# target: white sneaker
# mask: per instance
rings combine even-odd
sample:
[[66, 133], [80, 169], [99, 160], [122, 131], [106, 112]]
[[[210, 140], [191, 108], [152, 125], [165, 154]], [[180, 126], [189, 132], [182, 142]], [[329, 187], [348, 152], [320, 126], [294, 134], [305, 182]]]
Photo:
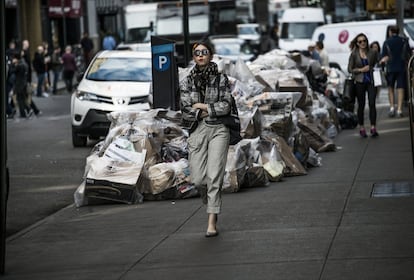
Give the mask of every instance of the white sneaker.
[[395, 112], [394, 108], [391, 108], [388, 114], [389, 117], [394, 117], [395, 116]]

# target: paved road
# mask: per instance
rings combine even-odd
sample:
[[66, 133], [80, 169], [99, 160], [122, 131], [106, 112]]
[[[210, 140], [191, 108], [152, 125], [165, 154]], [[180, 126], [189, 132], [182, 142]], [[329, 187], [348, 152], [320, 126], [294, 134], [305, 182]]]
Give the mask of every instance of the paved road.
[[50, 215], [73, 202], [73, 193], [81, 181], [84, 169], [85, 159], [89, 152], [92, 144], [88, 147], [73, 149], [71, 139], [70, 110], [70, 96], [66, 93], [45, 98], [34, 97], [34, 101], [43, 113], [42, 116], [29, 119], [21, 119], [17, 116], [12, 120], [7, 120], [8, 164], [10, 171], [10, 190], [8, 202], [7, 225], [7, 236], [19, 231]]
[[[265, 280], [273, 279], [288, 280], [413, 280], [414, 271], [414, 180], [409, 122], [408, 118], [387, 118], [387, 103], [378, 103], [378, 123], [379, 137], [362, 139], [358, 134], [358, 129], [342, 131], [335, 140], [339, 149], [335, 152], [322, 153], [322, 167], [311, 168], [306, 176], [287, 177], [266, 187], [250, 188], [240, 192], [223, 196], [223, 211], [219, 219], [220, 236], [213, 238], [204, 238], [207, 216], [199, 198], [172, 201], [149, 201], [136, 205], [111, 204], [79, 207], [69, 206], [36, 224], [12, 236], [7, 240], [5, 280], [39, 279], [43, 280], [98, 279], [118, 280], [137, 279], [162, 280], [169, 279], [208, 280], [212, 279]], [[409, 182], [405, 194], [392, 197], [372, 197], [373, 188], [375, 184]]]

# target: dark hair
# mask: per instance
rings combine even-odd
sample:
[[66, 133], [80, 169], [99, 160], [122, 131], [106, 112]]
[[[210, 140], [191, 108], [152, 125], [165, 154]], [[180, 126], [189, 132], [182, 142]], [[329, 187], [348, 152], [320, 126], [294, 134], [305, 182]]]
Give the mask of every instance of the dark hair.
[[389, 31], [393, 34], [398, 34], [399, 32], [399, 27], [397, 25], [393, 25], [389, 27]]
[[381, 52], [381, 48], [379, 42], [377, 41], [375, 41], [370, 44], [370, 48], [373, 48], [374, 45], [376, 45], [378, 49], [379, 54]]
[[351, 41], [350, 45], [352, 45], [354, 49], [354, 47], [360, 48], [359, 47], [357, 43], [357, 41], [358, 37], [362, 37], [361, 36], [365, 38], [367, 46], [367, 47], [369, 46], [369, 42], [367, 36], [363, 33], [359, 33], [358, 35], [354, 37], [355, 38]]
[[322, 41], [318, 41], [317, 40], [316, 45], [319, 49], [323, 49], [324, 47], [324, 45]]
[[20, 60], [21, 58], [21, 53], [18, 51], [14, 51], [16, 52], [13, 52], [12, 58], [14, 58]]
[[204, 41], [202, 42], [195, 42], [192, 47], [192, 51], [196, 50], [194, 49], [196, 48], [200, 45], [204, 46], [209, 50], [211, 58], [213, 56], [214, 52], [212, 46], [208, 43]]

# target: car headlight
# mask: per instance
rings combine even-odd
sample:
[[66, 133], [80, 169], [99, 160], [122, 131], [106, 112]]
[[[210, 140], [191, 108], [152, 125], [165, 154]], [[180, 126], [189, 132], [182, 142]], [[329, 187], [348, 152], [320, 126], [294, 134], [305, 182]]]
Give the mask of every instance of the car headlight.
[[96, 94], [91, 93], [77, 90], [76, 93], [75, 92], [77, 98], [82, 101], [98, 101], [98, 98]]

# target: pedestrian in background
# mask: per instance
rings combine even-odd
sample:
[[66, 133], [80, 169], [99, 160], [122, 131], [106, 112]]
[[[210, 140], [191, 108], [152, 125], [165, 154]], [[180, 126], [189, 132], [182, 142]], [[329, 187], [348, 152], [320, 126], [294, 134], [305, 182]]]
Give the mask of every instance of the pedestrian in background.
[[114, 37], [112, 36], [111, 31], [108, 31], [105, 36], [102, 43], [102, 46], [104, 50], [111, 50], [115, 49], [116, 45], [116, 42]]
[[76, 60], [75, 56], [72, 52], [72, 48], [70, 45], [66, 46], [64, 54], [62, 55], [63, 71], [63, 77], [66, 87], [66, 89], [68, 93], [72, 93], [73, 87], [73, 79], [75, 72], [77, 69]]
[[181, 82], [180, 86], [181, 98], [181, 108], [184, 119], [193, 121], [197, 126], [194, 131], [190, 132], [188, 140], [189, 160], [192, 181], [200, 193], [203, 203], [207, 205], [208, 223], [206, 237], [218, 236], [217, 223], [217, 217], [221, 210], [222, 201], [221, 192], [224, 176], [230, 138], [229, 129], [220, 121], [220, 117], [229, 115], [231, 111], [231, 95], [228, 78], [224, 75], [219, 73], [217, 64], [211, 61], [213, 57], [213, 52], [211, 46], [205, 43], [195, 43], [192, 48], [195, 65], [190, 72], [186, 79]]
[[32, 87], [31, 86], [32, 80], [32, 62], [30, 52], [30, 44], [29, 40], [26, 39], [22, 41], [22, 49], [23, 53], [22, 57], [25, 61], [28, 67], [28, 86]]
[[84, 60], [85, 68], [88, 66], [92, 58], [94, 46], [93, 42], [89, 37], [89, 36], [88, 32], [84, 32], [83, 35], [83, 36], [80, 42], [82, 48]]
[[55, 94], [57, 93], [57, 87], [58, 81], [60, 77], [60, 72], [61, 74], [63, 62], [61, 56], [61, 49], [59, 45], [55, 45], [57, 46], [54, 49], [54, 51], [51, 58], [51, 66], [53, 74], [53, 84], [52, 93]]
[[319, 55], [319, 59], [321, 66], [326, 67], [324, 68], [329, 68], [329, 58], [327, 53], [325, 49], [324, 50], [324, 45], [322, 41], [317, 41], [315, 45], [315, 48]]
[[13, 94], [15, 95], [17, 103], [16, 105], [19, 110], [20, 118], [27, 118], [26, 104], [27, 90], [26, 92], [27, 83], [28, 67], [24, 60], [21, 59], [21, 55], [17, 52], [13, 54], [12, 63], [14, 66], [12, 71], [14, 72], [16, 81], [13, 88]]
[[36, 73], [37, 77], [37, 87], [36, 96], [39, 97], [47, 96], [43, 94], [43, 92], [46, 74], [46, 64], [45, 57], [44, 48], [41, 44], [37, 47], [37, 51], [34, 56], [33, 63], [33, 67]]
[[42, 113], [35, 104], [32, 98], [33, 94], [32, 81], [32, 70], [30, 54], [30, 45], [29, 40], [26, 39], [22, 41], [22, 58], [25, 62], [28, 68], [27, 83], [27, 102], [29, 113], [30, 115], [33, 111], [36, 115], [36, 116], [40, 116]]
[[316, 49], [316, 44], [315, 42], [311, 42], [308, 47], [309, 56], [314, 60], [319, 61], [317, 62], [321, 63], [320, 56]]
[[376, 61], [378, 64], [381, 58], [381, 49], [380, 45], [378, 41], [375, 41], [370, 44], [370, 48], [376, 51], [377, 53]]
[[[378, 41], [375, 41], [370, 44], [370, 48], [377, 52], [376, 61], [376, 65], [379, 66], [380, 66], [381, 53], [381, 49], [380, 45]], [[377, 96], [379, 94], [381, 87], [382, 86], [377, 86], [376, 88], [377, 92]], [[383, 71], [383, 69], [380, 70]]]
[[7, 72], [6, 73], [6, 90], [4, 94], [6, 107], [6, 114], [8, 118], [13, 118], [16, 111], [14, 107], [14, 104], [11, 98], [11, 92], [14, 87], [15, 83], [15, 66], [13, 63], [13, 58], [16, 52], [18, 52], [17, 48], [16, 47], [16, 42], [13, 40], [9, 42], [9, 46], [7, 50], [5, 51], [6, 59]]
[[51, 58], [53, 54], [53, 50], [49, 47], [49, 43], [46, 41], [42, 42], [44, 49], [45, 62], [46, 72], [44, 86], [46, 92], [48, 92], [51, 88], [51, 82], [52, 80], [50, 74], [51, 69], [52, 71]]
[[30, 95], [27, 90], [27, 84], [28, 66], [25, 61], [25, 60], [21, 58], [22, 56], [20, 52], [14, 53], [13, 63], [15, 66], [15, 72], [16, 82], [14, 86], [14, 94], [16, 97], [17, 105], [19, 109], [20, 117], [23, 118], [30, 117], [34, 113], [39, 116], [40, 112], [37, 107], [33, 102]]
[[407, 84], [406, 71], [411, 52], [409, 47], [408, 40], [398, 35], [400, 29], [396, 26], [390, 26], [389, 33], [390, 37], [383, 44], [380, 63], [386, 65], [386, 73], [388, 88], [390, 110], [389, 111], [389, 117], [395, 117], [395, 97], [394, 86], [397, 90], [397, 117], [403, 117], [402, 108], [404, 97], [404, 90]]
[[277, 22], [271, 27], [270, 34], [271, 44], [270, 48], [273, 49], [277, 48], [278, 50], [279, 48], [279, 24]]
[[376, 90], [373, 83], [373, 77], [372, 72], [376, 63], [377, 55], [376, 51], [370, 48], [367, 36], [361, 32], [354, 38], [352, 43], [354, 47], [349, 57], [348, 68], [348, 72], [353, 74], [353, 76], [355, 83], [355, 91], [358, 104], [357, 114], [358, 122], [360, 128], [359, 132], [361, 137], [366, 138], [367, 134], [364, 125], [364, 112], [366, 100], [366, 93], [368, 93], [369, 115], [371, 126], [370, 132], [372, 137], [376, 137], [379, 135], [376, 128], [377, 113], [376, 110]]

